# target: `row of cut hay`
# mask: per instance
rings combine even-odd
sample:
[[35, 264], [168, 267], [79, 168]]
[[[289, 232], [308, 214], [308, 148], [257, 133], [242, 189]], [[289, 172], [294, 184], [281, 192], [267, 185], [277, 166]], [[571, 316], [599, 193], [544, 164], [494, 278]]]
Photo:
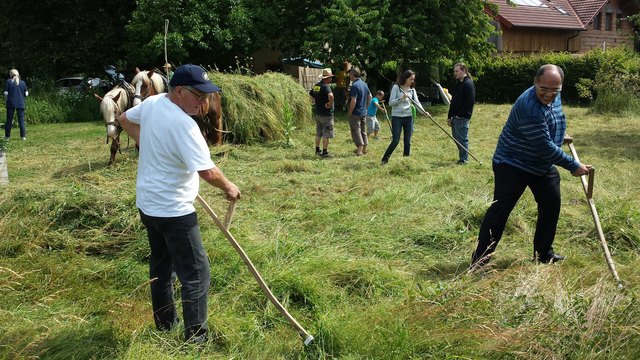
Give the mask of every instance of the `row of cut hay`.
[[306, 90], [289, 75], [271, 72], [255, 76], [211, 72], [209, 75], [211, 80], [223, 90], [222, 96], [223, 119], [225, 126], [226, 134], [225, 141], [242, 144], [253, 144], [265, 141], [281, 140], [285, 139], [285, 103], [294, 112], [294, 127], [301, 128], [312, 121], [310, 98]]

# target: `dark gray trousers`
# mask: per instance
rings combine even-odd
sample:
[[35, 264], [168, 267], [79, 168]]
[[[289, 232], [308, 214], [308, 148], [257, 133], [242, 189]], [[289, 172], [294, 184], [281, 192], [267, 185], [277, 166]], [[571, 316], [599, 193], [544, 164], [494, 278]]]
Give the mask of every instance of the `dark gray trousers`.
[[208, 330], [207, 319], [207, 302], [210, 279], [209, 261], [203, 245], [195, 212], [184, 216], [169, 218], [147, 216], [139, 210], [142, 222], [146, 227], [151, 251], [150, 264], [150, 278], [155, 280], [151, 282], [152, 303], [156, 327], [160, 330], [168, 330], [174, 327], [178, 321], [174, 299], [173, 279], [176, 274], [182, 285], [181, 291], [182, 305], [185, 328], [185, 339], [206, 335]]

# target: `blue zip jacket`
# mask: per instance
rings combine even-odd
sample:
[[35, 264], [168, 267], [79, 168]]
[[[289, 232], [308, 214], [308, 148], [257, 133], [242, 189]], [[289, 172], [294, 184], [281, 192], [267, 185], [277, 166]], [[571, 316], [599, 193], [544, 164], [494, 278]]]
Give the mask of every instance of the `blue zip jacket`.
[[545, 105], [538, 100], [534, 85], [521, 94], [514, 104], [506, 123], [499, 137], [496, 149], [492, 161], [497, 164], [504, 163], [539, 176], [543, 175], [549, 171], [554, 164], [573, 172], [579, 167], [579, 163], [561, 149], [563, 143], [566, 126], [566, 119], [562, 109], [560, 92], [551, 104]]

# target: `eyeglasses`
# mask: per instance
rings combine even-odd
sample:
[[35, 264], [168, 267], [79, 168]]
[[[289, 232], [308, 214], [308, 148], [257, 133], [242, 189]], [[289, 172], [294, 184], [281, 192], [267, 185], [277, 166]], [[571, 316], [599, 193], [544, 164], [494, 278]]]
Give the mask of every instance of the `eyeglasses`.
[[203, 101], [206, 100], [208, 94], [199, 94], [193, 91], [189, 88], [185, 86], [183, 86], [183, 90], [184, 89], [191, 93], [197, 97], [199, 101]]
[[543, 93], [548, 93], [553, 95], [557, 94], [562, 91], [562, 87], [551, 89], [553, 88], [548, 88], [536, 85], [539, 91]]

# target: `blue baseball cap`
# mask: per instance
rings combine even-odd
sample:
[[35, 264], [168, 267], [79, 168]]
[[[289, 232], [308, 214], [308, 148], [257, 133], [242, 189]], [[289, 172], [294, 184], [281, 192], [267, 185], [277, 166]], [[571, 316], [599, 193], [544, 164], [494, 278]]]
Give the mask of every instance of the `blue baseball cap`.
[[220, 92], [222, 90], [217, 86], [210, 82], [207, 72], [203, 67], [191, 64], [186, 64], [178, 67], [174, 72], [169, 84], [171, 87], [180, 86], [190, 86], [204, 93]]

